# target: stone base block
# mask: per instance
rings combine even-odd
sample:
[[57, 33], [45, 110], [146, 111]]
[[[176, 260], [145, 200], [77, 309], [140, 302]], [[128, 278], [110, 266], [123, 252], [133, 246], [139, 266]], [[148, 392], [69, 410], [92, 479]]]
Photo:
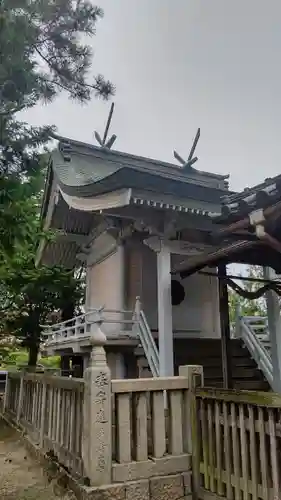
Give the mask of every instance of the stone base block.
[[184, 474], [179, 474], [155, 477], [147, 479], [121, 483], [95, 488], [89, 488], [88, 493], [84, 500], [92, 500], [192, 500], [191, 485], [191, 473], [182, 473]]
[[129, 482], [131, 483], [126, 483], [126, 500], [150, 500], [150, 489], [149, 480], [138, 480], [140, 481]]
[[150, 479], [150, 500], [178, 500], [184, 497], [184, 489], [183, 478], [181, 474], [177, 474], [179, 475], [175, 475], [156, 477]]
[[89, 488], [87, 492], [87, 496], [85, 496], [85, 500], [126, 500], [126, 489], [125, 484], [114, 484], [112, 485], [108, 485], [95, 488]]

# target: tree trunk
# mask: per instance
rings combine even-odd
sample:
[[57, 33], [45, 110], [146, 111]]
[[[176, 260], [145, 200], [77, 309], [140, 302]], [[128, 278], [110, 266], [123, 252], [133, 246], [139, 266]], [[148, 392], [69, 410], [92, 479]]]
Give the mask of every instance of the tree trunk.
[[38, 356], [39, 350], [39, 346], [34, 343], [34, 345], [31, 345], [29, 348], [29, 352], [28, 367], [31, 368], [36, 367]]
[[67, 306], [66, 306], [62, 309], [61, 320], [62, 322], [67, 321], [73, 319], [75, 312], [75, 304], [71, 302], [69, 302]]

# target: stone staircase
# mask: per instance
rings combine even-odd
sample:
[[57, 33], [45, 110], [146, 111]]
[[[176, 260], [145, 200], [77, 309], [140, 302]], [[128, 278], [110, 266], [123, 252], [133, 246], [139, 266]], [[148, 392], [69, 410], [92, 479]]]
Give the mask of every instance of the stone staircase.
[[[175, 375], [178, 375], [178, 366], [192, 364], [203, 365], [204, 371], [205, 386], [223, 388], [222, 362], [221, 359], [221, 343], [219, 339], [174, 339], [174, 346]], [[269, 391], [270, 387], [262, 372], [258, 368], [257, 364], [251, 357], [250, 353], [241, 339], [231, 339], [231, 352], [233, 385], [236, 390], [252, 390]], [[137, 359], [138, 377], [148, 377], [152, 376], [147, 359], [141, 346], [138, 346], [134, 352]]]

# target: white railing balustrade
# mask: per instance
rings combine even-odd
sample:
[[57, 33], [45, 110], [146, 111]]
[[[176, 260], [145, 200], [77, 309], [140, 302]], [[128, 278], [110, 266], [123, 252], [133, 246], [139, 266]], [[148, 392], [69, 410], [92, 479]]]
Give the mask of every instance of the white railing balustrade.
[[137, 296], [134, 311], [108, 309], [103, 308], [97, 309], [92, 309], [70, 320], [51, 325], [47, 325], [43, 326], [43, 336], [45, 337], [44, 348], [51, 347], [74, 340], [82, 340], [90, 337], [94, 332], [95, 326], [102, 324], [106, 337], [111, 339], [118, 338], [122, 333], [122, 337], [127, 336], [134, 339], [138, 339], [143, 349], [153, 376], [158, 378], [160, 373], [159, 364], [159, 352], [149, 326], [144, 312], [141, 307], [140, 297]]
[[136, 321], [135, 326], [135, 330], [137, 335], [139, 339], [153, 377], [160, 377], [160, 369], [159, 352], [143, 310], [141, 309], [141, 305], [140, 298], [138, 297], [136, 298], [135, 311], [134, 316]]
[[[44, 346], [47, 347], [71, 340], [76, 340], [90, 337], [95, 326], [101, 323], [105, 326], [105, 332], [108, 337], [120, 336], [120, 328], [123, 335], [129, 334], [135, 331], [133, 327], [135, 320], [133, 316], [133, 311], [123, 310], [118, 310], [101, 308], [99, 309], [92, 309], [84, 313], [69, 320], [55, 324], [49, 325], [43, 325], [43, 335], [45, 338]], [[108, 331], [106, 331], [107, 327], [108, 324]]]
[[259, 368], [263, 373], [269, 384], [272, 386], [273, 380], [273, 369], [270, 351], [270, 340], [269, 336], [267, 318], [259, 316], [238, 316], [236, 320], [236, 336], [241, 338]]

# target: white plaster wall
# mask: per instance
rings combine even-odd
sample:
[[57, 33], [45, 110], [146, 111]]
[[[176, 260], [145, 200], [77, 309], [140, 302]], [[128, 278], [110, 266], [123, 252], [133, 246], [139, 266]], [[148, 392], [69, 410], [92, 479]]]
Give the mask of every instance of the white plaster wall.
[[[218, 285], [217, 279], [212, 277], [195, 274], [181, 282], [185, 289], [186, 298], [180, 306], [173, 306], [173, 331], [176, 336], [200, 337], [205, 338], [220, 338], [219, 307]], [[143, 249], [144, 263], [143, 267], [142, 288], [142, 302], [144, 311], [151, 329], [158, 330], [157, 319], [157, 264], [156, 255], [151, 249]], [[184, 260], [183, 255], [180, 260]]]
[[[124, 250], [122, 246], [119, 246], [115, 252], [102, 260], [102, 261], [87, 268], [87, 279], [86, 300], [87, 308], [92, 308], [97, 309], [104, 306], [107, 309], [120, 311], [124, 309]], [[114, 334], [119, 332], [124, 327], [119, 323], [123, 316], [115, 313], [105, 313], [107, 318], [117, 320], [116, 323], [109, 324], [103, 323], [102, 330], [107, 334], [109, 333]]]
[[198, 274], [194, 274], [181, 282], [185, 289], [185, 300], [178, 306], [173, 306], [173, 329], [179, 333], [186, 330], [190, 331], [190, 336], [194, 337], [215, 338], [220, 337], [219, 313], [218, 290], [218, 286], [216, 278], [211, 277]]
[[116, 353], [110, 352], [108, 353], [107, 354], [107, 363], [110, 369], [111, 373], [111, 378], [114, 379], [121, 379], [125, 378], [125, 372], [124, 357], [122, 353]]

